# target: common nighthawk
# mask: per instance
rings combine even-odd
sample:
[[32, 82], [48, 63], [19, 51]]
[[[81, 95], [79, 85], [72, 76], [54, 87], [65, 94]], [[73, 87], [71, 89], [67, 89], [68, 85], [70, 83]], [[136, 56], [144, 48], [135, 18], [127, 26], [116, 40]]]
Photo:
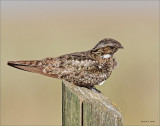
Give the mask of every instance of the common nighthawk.
[[56, 57], [50, 58], [46, 58], [42, 60], [22, 61], [9, 61], [8, 64], [10, 66], [26, 71], [37, 73], [51, 77], [56, 78], [67, 81], [73, 84], [90, 88], [94, 87], [94, 85], [100, 85], [104, 83], [107, 78], [109, 78], [113, 70], [116, 68], [117, 64], [116, 60], [113, 58], [113, 54], [119, 49], [124, 47], [119, 43], [119, 42], [113, 39], [109, 38], [102, 39], [104, 40], [99, 41], [97, 45], [92, 49], [88, 51], [81, 52], [77, 52]]

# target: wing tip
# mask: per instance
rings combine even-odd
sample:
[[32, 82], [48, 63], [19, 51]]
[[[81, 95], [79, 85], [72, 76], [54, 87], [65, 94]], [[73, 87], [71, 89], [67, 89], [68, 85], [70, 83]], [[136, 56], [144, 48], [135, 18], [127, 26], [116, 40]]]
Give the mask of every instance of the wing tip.
[[7, 65], [12, 66], [16, 65], [15, 64], [15, 62], [13, 61], [9, 61], [8, 60]]
[[15, 68], [26, 71], [28, 71], [19, 67], [24, 65], [20, 65], [15, 62], [17, 61], [8, 61], [7, 64], [8, 65]]

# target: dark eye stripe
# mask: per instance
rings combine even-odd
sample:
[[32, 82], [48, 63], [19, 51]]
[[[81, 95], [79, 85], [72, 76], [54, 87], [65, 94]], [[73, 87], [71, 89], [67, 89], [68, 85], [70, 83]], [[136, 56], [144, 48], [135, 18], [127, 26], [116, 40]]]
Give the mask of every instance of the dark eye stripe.
[[110, 46], [110, 49], [114, 49], [114, 47]]

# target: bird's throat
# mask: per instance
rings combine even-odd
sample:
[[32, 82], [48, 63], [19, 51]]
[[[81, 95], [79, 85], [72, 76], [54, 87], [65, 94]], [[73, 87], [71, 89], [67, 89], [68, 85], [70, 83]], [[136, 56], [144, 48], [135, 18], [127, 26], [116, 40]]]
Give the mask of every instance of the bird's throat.
[[102, 58], [107, 59], [111, 57], [111, 55], [110, 54], [106, 54], [102, 56]]

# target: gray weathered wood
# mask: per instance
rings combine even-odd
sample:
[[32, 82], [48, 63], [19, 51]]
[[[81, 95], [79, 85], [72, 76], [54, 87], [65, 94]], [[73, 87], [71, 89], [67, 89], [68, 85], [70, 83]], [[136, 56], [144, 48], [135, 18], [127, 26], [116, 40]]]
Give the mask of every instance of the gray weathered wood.
[[118, 108], [110, 99], [106, 97], [101, 93], [96, 92], [83, 87], [81, 87], [71, 84], [67, 82], [63, 82], [62, 85], [62, 125], [65, 126], [123, 126], [123, 119], [121, 113], [120, 113]]

